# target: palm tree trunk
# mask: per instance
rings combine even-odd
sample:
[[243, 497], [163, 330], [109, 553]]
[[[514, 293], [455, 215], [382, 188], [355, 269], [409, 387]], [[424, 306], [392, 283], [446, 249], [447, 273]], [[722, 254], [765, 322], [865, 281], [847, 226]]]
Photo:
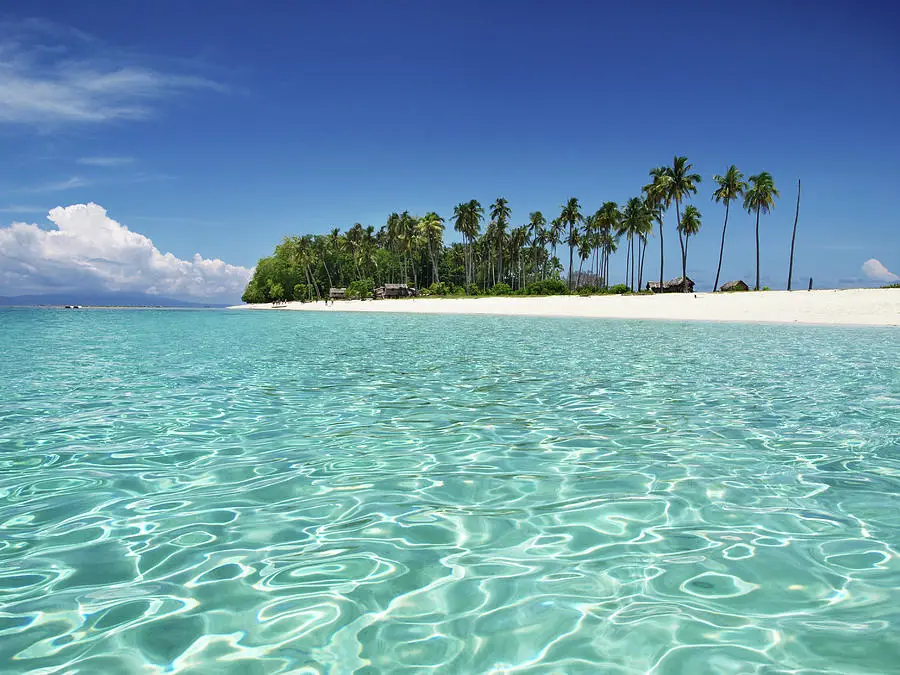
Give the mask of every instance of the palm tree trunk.
[[573, 246], [572, 242], [573, 240], [573, 223], [570, 223], [569, 232], [569, 267], [568, 271], [569, 281], [569, 289], [571, 292], [572, 288]]
[[628, 286], [629, 279], [630, 265], [629, 267], [630, 259], [631, 241], [629, 238], [626, 250], [626, 266], [624, 284], [626, 286]]
[[639, 241], [640, 245], [639, 249], [638, 280], [637, 289], [639, 293], [641, 291], [642, 283], [643, 266], [644, 262], [644, 258], [646, 251], [647, 242], [641, 238]]
[[756, 278], [754, 291], [759, 291], [760, 275], [760, 268], [759, 245], [759, 222], [760, 210], [758, 206], [756, 216]]
[[730, 200], [726, 199], [726, 211], [720, 247], [720, 252], [718, 265], [714, 285], [713, 292], [717, 292], [723, 256], [725, 237], [729, 213]]
[[630, 287], [632, 292], [634, 292], [635, 270], [635, 255], [634, 238], [634, 234], [632, 233], [630, 234], [631, 246], [631, 268]]
[[664, 233], [663, 229], [662, 218], [660, 218], [660, 267], [659, 290], [660, 294], [663, 288], [664, 274], [664, 247], [663, 243], [664, 239]]
[[792, 273], [794, 254], [794, 249], [797, 226], [799, 215], [800, 193], [800, 181], [798, 178], [798, 190], [797, 203], [795, 215], [795, 220], [793, 228], [791, 247], [790, 253], [789, 272], [787, 286], [787, 291], [791, 290]]
[[677, 230], [679, 235], [679, 241], [681, 249], [683, 266], [682, 283], [682, 292], [685, 292], [686, 286], [685, 278], [686, 276], [686, 267], [685, 254], [684, 239], [682, 233], [680, 213], [680, 201], [676, 199]]

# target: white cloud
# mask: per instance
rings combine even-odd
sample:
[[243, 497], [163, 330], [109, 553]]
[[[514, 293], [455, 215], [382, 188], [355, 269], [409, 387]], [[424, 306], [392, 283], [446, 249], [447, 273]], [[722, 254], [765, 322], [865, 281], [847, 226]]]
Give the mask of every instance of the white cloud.
[[100, 156], [98, 157], [82, 157], [77, 160], [77, 164], [100, 167], [113, 167], [125, 165], [133, 163], [134, 159], [130, 157], [104, 156]]
[[0, 213], [23, 214], [40, 213], [44, 213], [48, 210], [44, 207], [24, 205], [10, 205], [12, 206], [0, 207]]
[[0, 23], [0, 97], [0, 122], [44, 126], [68, 123], [94, 123], [112, 120], [132, 120], [150, 117], [161, 99], [187, 90], [207, 90], [224, 91], [225, 87], [208, 79], [194, 75], [164, 72], [147, 66], [139, 59], [127, 54], [114, 53], [89, 36], [72, 29], [47, 22], [24, 21], [16, 23]]
[[59, 289], [74, 290], [143, 292], [167, 297], [230, 301], [239, 297], [252, 272], [249, 268], [228, 264], [218, 259], [205, 259], [196, 253], [191, 260], [180, 259], [170, 253], [161, 253], [149, 238], [131, 230], [109, 217], [101, 206], [91, 203], [54, 208], [47, 216], [56, 229], [43, 229], [34, 224], [16, 223], [0, 230], [0, 295], [14, 295], [45, 292]]
[[43, 184], [31, 187], [20, 188], [18, 191], [23, 192], [35, 193], [48, 192], [54, 192], [86, 186], [90, 183], [81, 177], [75, 176], [68, 179]]
[[896, 275], [885, 267], [879, 260], [872, 258], [863, 263], [862, 267], [862, 271], [865, 277], [872, 280], [883, 282], [894, 282], [900, 280], [900, 276]]

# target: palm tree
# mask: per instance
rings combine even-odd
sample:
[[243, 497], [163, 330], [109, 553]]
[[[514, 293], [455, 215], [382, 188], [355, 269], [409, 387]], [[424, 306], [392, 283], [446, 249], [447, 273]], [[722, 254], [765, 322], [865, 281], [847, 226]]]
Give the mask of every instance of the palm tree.
[[467, 286], [471, 283], [470, 263], [471, 249], [471, 244], [467, 234], [469, 219], [469, 203], [461, 202], [455, 206], [453, 212], [454, 230], [462, 235], [465, 247], [465, 282]]
[[546, 220], [540, 211], [529, 213], [529, 233], [532, 243], [532, 247], [533, 271], [536, 271], [537, 263], [537, 248], [540, 244], [542, 248], [546, 242], [545, 228], [546, 224]]
[[568, 225], [569, 229], [568, 246], [569, 244], [569, 266], [568, 273], [569, 281], [568, 285], [570, 290], [572, 290], [573, 260], [574, 247], [576, 242], [575, 225], [581, 221], [583, 217], [580, 210], [580, 206], [577, 198], [570, 198], [562, 208], [560, 216], [560, 222]]
[[699, 232], [701, 225], [701, 215], [698, 209], [693, 205], [688, 205], [685, 210], [681, 220], [679, 233], [684, 236], [684, 243], [682, 261], [682, 281], [683, 289], [687, 287], [686, 263], [687, 259], [688, 247], [690, 237], [695, 235]]
[[612, 201], [606, 201], [595, 215], [596, 224], [599, 231], [603, 253], [602, 269], [601, 274], [606, 288], [608, 288], [609, 268], [609, 255], [616, 250], [616, 237], [618, 233], [621, 219], [621, 214], [616, 203]]
[[548, 234], [548, 241], [552, 248], [552, 257], [557, 258], [557, 246], [562, 239], [562, 236], [564, 225], [560, 218], [556, 218], [550, 221], [550, 228]]
[[660, 293], [663, 287], [664, 277], [664, 251], [663, 212], [671, 207], [670, 189], [671, 177], [665, 167], [654, 167], [650, 172], [652, 182], [642, 188], [647, 202], [654, 207], [654, 213], [658, 213], [658, 217], [660, 240]]
[[774, 206], [775, 199], [780, 195], [775, 187], [773, 178], [767, 171], [762, 173], [749, 177], [750, 186], [745, 193], [743, 206], [751, 215], [755, 210], [756, 216], [756, 281], [754, 290], [758, 291], [760, 282], [759, 243], [759, 219], [760, 213], [768, 213]]
[[510, 218], [511, 212], [506, 199], [501, 197], [496, 199], [490, 210], [490, 216], [494, 225], [494, 240], [497, 248], [498, 256], [498, 281], [503, 282], [503, 248], [505, 244], [507, 236], [506, 229]]
[[444, 229], [444, 219], [433, 212], [428, 212], [425, 217], [420, 220], [418, 225], [421, 238], [425, 241], [432, 264], [433, 282], [440, 283], [440, 278], [437, 260], [437, 251], [442, 250], [443, 246], [442, 240]]
[[[633, 292], [636, 271], [635, 260], [636, 253], [640, 263], [640, 251], [636, 251], [634, 245], [634, 236], [638, 236], [639, 244], [642, 238], [646, 242], [646, 234], [652, 225], [649, 212], [645, 208], [644, 202], [641, 198], [633, 197], [627, 203], [622, 215], [622, 219], [620, 227], [620, 232], [627, 235], [629, 239], [628, 258], [630, 262], [630, 287]], [[629, 283], [629, 276], [626, 270], [626, 283]]]
[[716, 203], [725, 202], [726, 210], [721, 240], [719, 260], [714, 285], [713, 292], [717, 291], [722, 263], [726, 231], [729, 214], [730, 201], [743, 197], [747, 184], [743, 180], [743, 174], [732, 164], [726, 171], [724, 175], [715, 175], [714, 180], [718, 186], [713, 194], [713, 198]]
[[684, 198], [697, 193], [696, 184], [702, 181], [700, 174], [692, 173], [693, 167], [684, 156], [675, 156], [671, 167], [665, 169], [670, 179], [668, 183], [669, 197], [676, 205], [677, 224], [683, 259], [685, 254], [681, 223], [680, 205]]
[[510, 232], [509, 243], [510, 251], [514, 255], [515, 263], [514, 267], [516, 271], [513, 280], [513, 288], [521, 288], [523, 284], [524, 272], [524, 263], [522, 253], [523, 249], [528, 245], [528, 236], [529, 238], [528, 226], [523, 225], [515, 228]]

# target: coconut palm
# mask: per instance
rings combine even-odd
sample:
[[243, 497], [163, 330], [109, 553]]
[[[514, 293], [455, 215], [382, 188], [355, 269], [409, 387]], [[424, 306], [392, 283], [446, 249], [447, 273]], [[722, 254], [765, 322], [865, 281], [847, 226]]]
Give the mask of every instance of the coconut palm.
[[418, 226], [421, 238], [425, 241], [429, 256], [432, 262], [433, 282], [438, 283], [440, 282], [439, 270], [437, 260], [437, 252], [443, 249], [442, 239], [444, 230], [444, 219], [439, 216], [434, 212], [429, 212], [419, 221]]
[[548, 242], [551, 246], [552, 250], [552, 257], [557, 258], [557, 246], [561, 241], [564, 228], [564, 224], [560, 218], [551, 219], [548, 235]]
[[756, 215], [756, 280], [754, 290], [759, 290], [760, 281], [759, 242], [759, 221], [760, 213], [768, 213], [774, 206], [775, 199], [780, 195], [769, 172], [762, 172], [749, 178], [749, 188], [745, 191], [743, 207], [751, 214], [755, 211]]
[[660, 239], [660, 292], [664, 281], [664, 247], [663, 214], [671, 206], [670, 191], [670, 184], [672, 179], [665, 167], [654, 167], [650, 172], [651, 182], [643, 187], [645, 199], [658, 215], [658, 219]]
[[629, 243], [627, 258], [630, 263], [630, 277], [626, 270], [626, 282], [633, 292], [636, 272], [635, 257], [640, 261], [640, 250], [636, 250], [634, 244], [635, 235], [637, 236], [639, 245], [642, 239], [646, 242], [646, 235], [652, 227], [651, 217], [645, 206], [644, 202], [641, 198], [633, 197], [627, 203], [622, 213], [620, 232], [628, 237]]
[[670, 202], [674, 201], [676, 206], [677, 226], [679, 234], [679, 240], [682, 252], [682, 259], [685, 255], [684, 242], [682, 233], [680, 205], [685, 198], [698, 192], [696, 185], [702, 181], [700, 174], [692, 173], [693, 167], [684, 156], [675, 156], [671, 167], [666, 168], [666, 172], [669, 176], [668, 187]]
[[546, 243], [545, 226], [546, 228], [546, 219], [540, 211], [529, 213], [529, 225], [528, 223], [529, 234], [532, 244], [532, 257], [533, 271], [536, 277], [537, 257], [537, 246], [543, 247]]
[[467, 286], [471, 283], [470, 259], [471, 255], [471, 243], [467, 234], [469, 218], [469, 203], [461, 202], [454, 207], [453, 214], [454, 230], [462, 235], [465, 248], [465, 259], [464, 263], [465, 271], [465, 282]]
[[569, 281], [568, 285], [570, 290], [572, 290], [573, 260], [574, 249], [577, 239], [575, 232], [576, 225], [583, 219], [581, 212], [579, 203], [577, 198], [570, 198], [562, 208], [560, 216], [560, 222], [567, 225], [569, 229], [569, 234], [567, 242], [569, 246], [569, 266], [568, 273]]
[[701, 225], [701, 215], [698, 209], [693, 205], [688, 205], [685, 209], [684, 213], [681, 218], [679, 232], [684, 238], [684, 242], [682, 260], [682, 279], [683, 289], [687, 288], [686, 261], [687, 263], [688, 246], [690, 237], [695, 235], [699, 232]]
[[603, 260], [601, 264], [604, 286], [608, 288], [609, 266], [609, 252], [615, 252], [616, 237], [618, 233], [621, 219], [621, 214], [616, 203], [612, 201], [606, 201], [595, 215], [595, 222], [600, 235]]
[[490, 210], [490, 217], [494, 226], [493, 239], [495, 243], [498, 255], [498, 282], [503, 282], [503, 250], [507, 237], [507, 228], [511, 213], [507, 200], [503, 197], [496, 199]]
[[747, 184], [743, 180], [743, 174], [732, 164], [726, 171], [724, 175], [714, 175], [714, 180], [718, 186], [713, 194], [713, 198], [716, 203], [725, 202], [726, 209], [720, 246], [720, 252], [713, 292], [717, 291], [722, 264], [726, 230], [729, 214], [730, 201], [743, 197]]

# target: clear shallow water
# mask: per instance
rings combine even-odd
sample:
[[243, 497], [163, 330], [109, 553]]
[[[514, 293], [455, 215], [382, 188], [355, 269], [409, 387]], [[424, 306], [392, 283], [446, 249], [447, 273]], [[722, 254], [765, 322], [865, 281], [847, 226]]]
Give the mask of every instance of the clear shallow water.
[[511, 318], [233, 312], [0, 310], [0, 673], [423, 673], [889, 673], [900, 664], [900, 336], [897, 330]]

